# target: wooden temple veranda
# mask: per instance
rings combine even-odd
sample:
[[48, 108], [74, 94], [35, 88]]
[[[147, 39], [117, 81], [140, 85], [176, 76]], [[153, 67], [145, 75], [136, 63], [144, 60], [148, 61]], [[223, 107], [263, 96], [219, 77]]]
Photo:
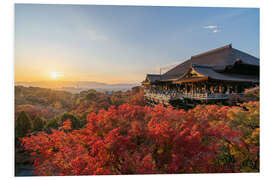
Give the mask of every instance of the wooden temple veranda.
[[163, 74], [147, 74], [145, 79], [142, 83], [144, 90], [144, 97], [148, 103], [153, 104], [163, 103], [164, 105], [168, 105], [175, 101], [185, 102], [185, 100], [194, 101], [199, 101], [202, 103], [219, 100], [227, 101], [233, 94], [242, 95], [245, 89], [248, 89], [254, 87], [259, 86], [259, 68], [260, 64], [259, 59], [239, 50], [232, 48], [232, 44], [193, 56], [188, 60], [180, 64]]

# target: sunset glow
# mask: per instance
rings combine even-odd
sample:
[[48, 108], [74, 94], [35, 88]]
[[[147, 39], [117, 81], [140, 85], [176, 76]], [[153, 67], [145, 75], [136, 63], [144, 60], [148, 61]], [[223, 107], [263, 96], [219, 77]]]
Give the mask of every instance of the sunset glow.
[[51, 74], [50, 74], [52, 79], [56, 80], [57, 79], [62, 76], [63, 76], [62, 73], [58, 72], [51, 72]]
[[[164, 74], [170, 68], [188, 58], [191, 54], [195, 54], [231, 43], [236, 47], [259, 58], [259, 9], [237, 8], [213, 8], [157, 7], [94, 6], [42, 5], [16, 4], [15, 23], [16, 28], [15, 35], [15, 82], [60, 81], [93, 81], [107, 83], [141, 83], [147, 73], [160, 73], [160, 67]], [[66, 74], [57, 73], [64, 69]], [[188, 22], [185, 17], [189, 17]]]

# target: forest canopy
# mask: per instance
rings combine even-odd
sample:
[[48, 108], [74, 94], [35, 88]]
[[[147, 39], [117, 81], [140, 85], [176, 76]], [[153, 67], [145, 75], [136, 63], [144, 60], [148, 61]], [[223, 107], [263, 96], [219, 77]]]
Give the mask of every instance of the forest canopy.
[[259, 115], [259, 91], [247, 92], [247, 95], [238, 99], [240, 103], [232, 106], [218, 105], [199, 105], [188, 110], [178, 109], [171, 106], [166, 107], [160, 104], [152, 108], [144, 101], [142, 88], [136, 87], [126, 92], [103, 93], [92, 90], [84, 91], [78, 94], [39, 88], [16, 87], [15, 105], [16, 159], [16, 165], [27, 164], [34, 166], [34, 175], [77, 175], [122, 174], [152, 174], [185, 173], [259, 172], [259, 134], [260, 130]]

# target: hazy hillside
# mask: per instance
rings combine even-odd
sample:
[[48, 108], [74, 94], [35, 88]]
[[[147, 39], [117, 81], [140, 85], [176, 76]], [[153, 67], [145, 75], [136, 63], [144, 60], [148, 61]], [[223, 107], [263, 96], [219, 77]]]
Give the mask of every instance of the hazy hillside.
[[94, 89], [98, 91], [119, 91], [119, 90], [123, 91], [130, 90], [132, 87], [140, 85], [138, 84], [129, 84], [125, 83], [115, 84], [110, 84], [98, 82], [90, 81], [75, 81], [77, 82], [71, 81], [38, 81], [36, 82], [15, 82], [16, 87], [17, 86], [20, 85], [28, 87], [31, 86], [35, 87], [48, 88], [60, 90], [68, 91], [72, 93], [78, 93], [85, 90], [90, 89]]

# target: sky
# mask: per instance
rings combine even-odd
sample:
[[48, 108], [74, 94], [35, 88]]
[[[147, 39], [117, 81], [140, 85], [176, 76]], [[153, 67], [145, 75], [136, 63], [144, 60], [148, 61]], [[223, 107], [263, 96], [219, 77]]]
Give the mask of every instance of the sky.
[[92, 81], [108, 83], [138, 83], [144, 80], [147, 73], [160, 73], [160, 67], [163, 74], [176, 65], [188, 59], [194, 55], [232, 43], [232, 47], [241, 50], [259, 58], [259, 8], [218, 8], [196, 7], [166, 7], [144, 6], [112, 6], [74, 5], [49, 5], [27, 4], [15, 4], [15, 82], [24, 81]]

